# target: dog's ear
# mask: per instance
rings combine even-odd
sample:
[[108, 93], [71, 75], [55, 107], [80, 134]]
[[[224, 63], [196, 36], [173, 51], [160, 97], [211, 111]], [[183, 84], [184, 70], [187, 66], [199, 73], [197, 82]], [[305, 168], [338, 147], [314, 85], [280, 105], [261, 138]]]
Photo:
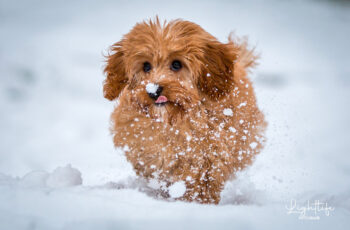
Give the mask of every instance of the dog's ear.
[[204, 54], [198, 80], [198, 85], [200, 90], [211, 97], [212, 99], [216, 100], [220, 99], [223, 95], [227, 94], [232, 89], [233, 85], [234, 63], [237, 59], [237, 46], [236, 48], [231, 40], [226, 45], [216, 40], [212, 39], [206, 45], [204, 49]]
[[112, 54], [108, 55], [107, 58], [107, 64], [104, 70], [104, 71], [107, 76], [104, 82], [103, 89], [105, 99], [106, 98], [110, 100], [113, 100], [118, 97], [123, 88], [126, 86], [128, 79], [126, 75], [124, 56], [122, 49], [121, 43], [119, 42], [120, 43], [115, 43], [111, 48]]

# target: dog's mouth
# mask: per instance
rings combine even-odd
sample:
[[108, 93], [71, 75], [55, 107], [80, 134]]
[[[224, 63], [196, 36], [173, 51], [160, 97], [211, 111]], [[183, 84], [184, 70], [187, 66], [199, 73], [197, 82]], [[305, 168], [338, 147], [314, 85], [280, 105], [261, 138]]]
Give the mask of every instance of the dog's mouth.
[[162, 95], [160, 96], [159, 96], [155, 102], [155, 103], [157, 106], [161, 106], [165, 105], [168, 101], [168, 98], [166, 96]]

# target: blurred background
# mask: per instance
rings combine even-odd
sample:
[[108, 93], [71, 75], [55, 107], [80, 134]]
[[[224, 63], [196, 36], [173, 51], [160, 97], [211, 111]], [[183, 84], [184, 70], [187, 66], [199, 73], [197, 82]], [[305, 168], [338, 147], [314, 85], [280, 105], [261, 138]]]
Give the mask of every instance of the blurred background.
[[[158, 16], [163, 20], [182, 18], [196, 23], [225, 43], [228, 35], [233, 30], [237, 36], [247, 36], [251, 45], [260, 55], [259, 66], [250, 74], [255, 86], [259, 106], [264, 112], [269, 123], [266, 147], [249, 170], [243, 174], [256, 189], [270, 195], [274, 201], [299, 196], [316, 197], [321, 194], [350, 211], [350, 153], [349, 149], [350, 133], [350, 2], [338, 0], [254, 1], [206, 1], [130, 1], [126, 0], [78, 1], [0, 0], [0, 174], [12, 177], [21, 177], [33, 170], [53, 171], [56, 167], [70, 164], [81, 171], [84, 185], [100, 185], [110, 181], [118, 181], [135, 176], [123, 153], [114, 149], [109, 129], [109, 117], [115, 104], [103, 98], [102, 89], [104, 58], [109, 46], [118, 41], [138, 22]], [[224, 204], [234, 202], [238, 194], [229, 183], [222, 195]], [[246, 199], [251, 200], [256, 194], [251, 192], [249, 185], [243, 193]]]

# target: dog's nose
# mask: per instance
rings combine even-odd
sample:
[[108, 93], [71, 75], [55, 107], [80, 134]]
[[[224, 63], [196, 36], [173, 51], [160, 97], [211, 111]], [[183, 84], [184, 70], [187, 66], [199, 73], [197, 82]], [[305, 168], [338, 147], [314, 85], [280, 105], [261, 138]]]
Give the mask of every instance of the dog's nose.
[[150, 84], [146, 86], [147, 94], [148, 92], [149, 97], [155, 100], [160, 96], [163, 90], [163, 87], [156, 84], [152, 84], [152, 82], [150, 86]]

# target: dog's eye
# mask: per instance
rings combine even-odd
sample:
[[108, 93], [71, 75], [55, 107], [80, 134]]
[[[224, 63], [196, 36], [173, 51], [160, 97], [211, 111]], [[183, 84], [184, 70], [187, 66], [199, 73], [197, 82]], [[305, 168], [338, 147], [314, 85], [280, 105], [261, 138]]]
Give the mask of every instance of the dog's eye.
[[150, 68], [152, 68], [150, 63], [149, 62], [145, 62], [143, 65], [143, 71], [147, 73], [152, 69]]
[[171, 70], [175, 71], [179, 71], [182, 67], [182, 65], [180, 61], [176, 60], [174, 60], [171, 64]]

